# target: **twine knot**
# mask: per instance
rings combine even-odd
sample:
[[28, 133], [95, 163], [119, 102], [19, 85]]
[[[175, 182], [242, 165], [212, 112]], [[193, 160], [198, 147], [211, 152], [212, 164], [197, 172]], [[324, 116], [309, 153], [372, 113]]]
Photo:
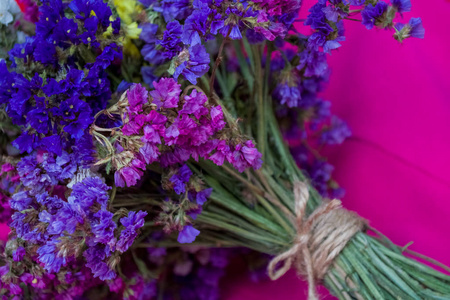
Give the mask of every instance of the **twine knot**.
[[[316, 283], [323, 278], [334, 260], [352, 237], [366, 226], [366, 222], [355, 213], [342, 209], [340, 201], [336, 199], [322, 204], [311, 214], [307, 217], [306, 212], [307, 203], [309, 198], [308, 186], [302, 182], [298, 181], [294, 183], [294, 191], [295, 209], [297, 234], [290, 249], [278, 255], [271, 260], [268, 266], [268, 275], [273, 281], [283, 276], [292, 266], [296, 269], [298, 274], [307, 279], [308, 285], [308, 300], [317, 300]], [[278, 264], [282, 265], [277, 269]]]

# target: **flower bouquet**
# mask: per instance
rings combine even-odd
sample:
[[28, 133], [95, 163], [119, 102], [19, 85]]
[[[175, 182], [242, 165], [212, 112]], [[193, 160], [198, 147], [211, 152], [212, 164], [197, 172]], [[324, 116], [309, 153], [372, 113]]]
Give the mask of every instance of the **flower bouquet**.
[[[367, 29], [378, 28], [390, 29], [399, 42], [411, 37], [423, 39], [424, 31], [420, 18], [413, 18], [407, 23], [396, 22], [398, 16], [410, 10], [410, 0], [393, 0], [389, 3], [375, 0], [319, 0], [310, 10], [306, 20], [297, 19], [301, 1], [153, 0], [133, 1], [70, 0], [20, 1], [4, 0], [1, 4], [0, 94], [2, 135], [1, 218], [10, 225], [11, 231], [1, 257], [1, 294], [3, 298], [49, 299], [121, 297], [127, 299], [215, 299], [217, 281], [230, 256], [230, 248], [246, 248], [270, 256], [266, 274], [275, 281], [292, 267], [309, 282], [308, 299], [317, 299], [316, 285], [323, 284], [340, 299], [446, 299], [450, 297], [450, 277], [412, 258], [416, 256], [448, 271], [445, 266], [395, 245], [356, 214], [343, 209], [338, 199], [343, 190], [330, 177], [330, 167], [314, 147], [340, 143], [351, 134], [344, 121], [330, 114], [329, 103], [317, 97], [329, 75], [326, 56], [344, 41], [344, 21], [360, 21]], [[312, 30], [306, 35], [299, 32], [308, 27]], [[286, 140], [300, 141], [290, 147]]]

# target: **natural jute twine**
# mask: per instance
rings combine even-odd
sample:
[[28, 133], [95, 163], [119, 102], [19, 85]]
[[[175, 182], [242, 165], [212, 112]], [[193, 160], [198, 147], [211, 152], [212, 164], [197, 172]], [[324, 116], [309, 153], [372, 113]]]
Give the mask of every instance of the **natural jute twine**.
[[[268, 266], [268, 275], [272, 280], [276, 280], [287, 272], [291, 267], [295, 268], [300, 276], [306, 278], [308, 285], [308, 300], [313, 300], [318, 299], [316, 291], [316, 283], [324, 278], [331, 264], [352, 237], [366, 226], [366, 222], [356, 214], [341, 208], [341, 202], [336, 199], [321, 205], [310, 215], [306, 217], [306, 209], [309, 196], [308, 188], [306, 184], [301, 182], [294, 182], [295, 209], [297, 234], [291, 248], [275, 257], [271, 261]], [[282, 265], [277, 269], [278, 264]]]

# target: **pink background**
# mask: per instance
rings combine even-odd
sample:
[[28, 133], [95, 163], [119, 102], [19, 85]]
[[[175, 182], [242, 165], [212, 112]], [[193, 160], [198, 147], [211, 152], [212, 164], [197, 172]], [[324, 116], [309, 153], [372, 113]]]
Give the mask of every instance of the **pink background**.
[[[324, 97], [332, 101], [334, 112], [348, 122], [355, 137], [329, 152], [330, 162], [336, 167], [335, 178], [347, 191], [343, 202], [346, 207], [357, 212], [396, 243], [402, 245], [415, 241], [410, 249], [418, 251], [450, 266], [450, 235], [448, 231], [450, 227], [450, 92], [450, 38], [448, 20], [450, 13], [450, 2], [442, 0], [412, 0], [412, 12], [405, 14], [405, 22], [411, 17], [422, 17], [426, 32], [424, 40], [410, 39], [400, 44], [392, 38], [392, 33], [381, 30], [368, 31], [358, 22], [346, 21], [346, 39], [342, 47], [331, 56], [330, 63], [333, 72]], [[254, 283], [237, 271], [231, 271], [223, 284], [224, 298], [228, 300], [241, 300], [306, 299], [305, 285], [292, 272], [275, 282], [268, 281]], [[300, 15], [304, 16], [313, 1], [306, 0]], [[321, 289], [323, 297], [328, 293]], [[334, 299], [330, 296], [323, 298]]]

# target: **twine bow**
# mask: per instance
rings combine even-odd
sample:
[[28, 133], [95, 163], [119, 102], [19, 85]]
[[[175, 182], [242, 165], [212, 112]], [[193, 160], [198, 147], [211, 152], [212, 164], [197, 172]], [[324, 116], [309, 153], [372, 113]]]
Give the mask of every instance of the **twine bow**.
[[[357, 215], [344, 209], [341, 209], [341, 202], [336, 199], [321, 205], [311, 214], [307, 218], [306, 213], [306, 209], [309, 196], [308, 188], [306, 184], [299, 181], [294, 183], [294, 193], [296, 222], [297, 234], [294, 240], [291, 248], [275, 257], [271, 260], [268, 266], [268, 275], [274, 281], [282, 276], [293, 266], [299, 274], [306, 277], [308, 284], [308, 300], [317, 300], [316, 286], [316, 282], [324, 277], [329, 267], [334, 260], [352, 237], [366, 225], [365, 221]], [[278, 264], [282, 265], [277, 269]]]

